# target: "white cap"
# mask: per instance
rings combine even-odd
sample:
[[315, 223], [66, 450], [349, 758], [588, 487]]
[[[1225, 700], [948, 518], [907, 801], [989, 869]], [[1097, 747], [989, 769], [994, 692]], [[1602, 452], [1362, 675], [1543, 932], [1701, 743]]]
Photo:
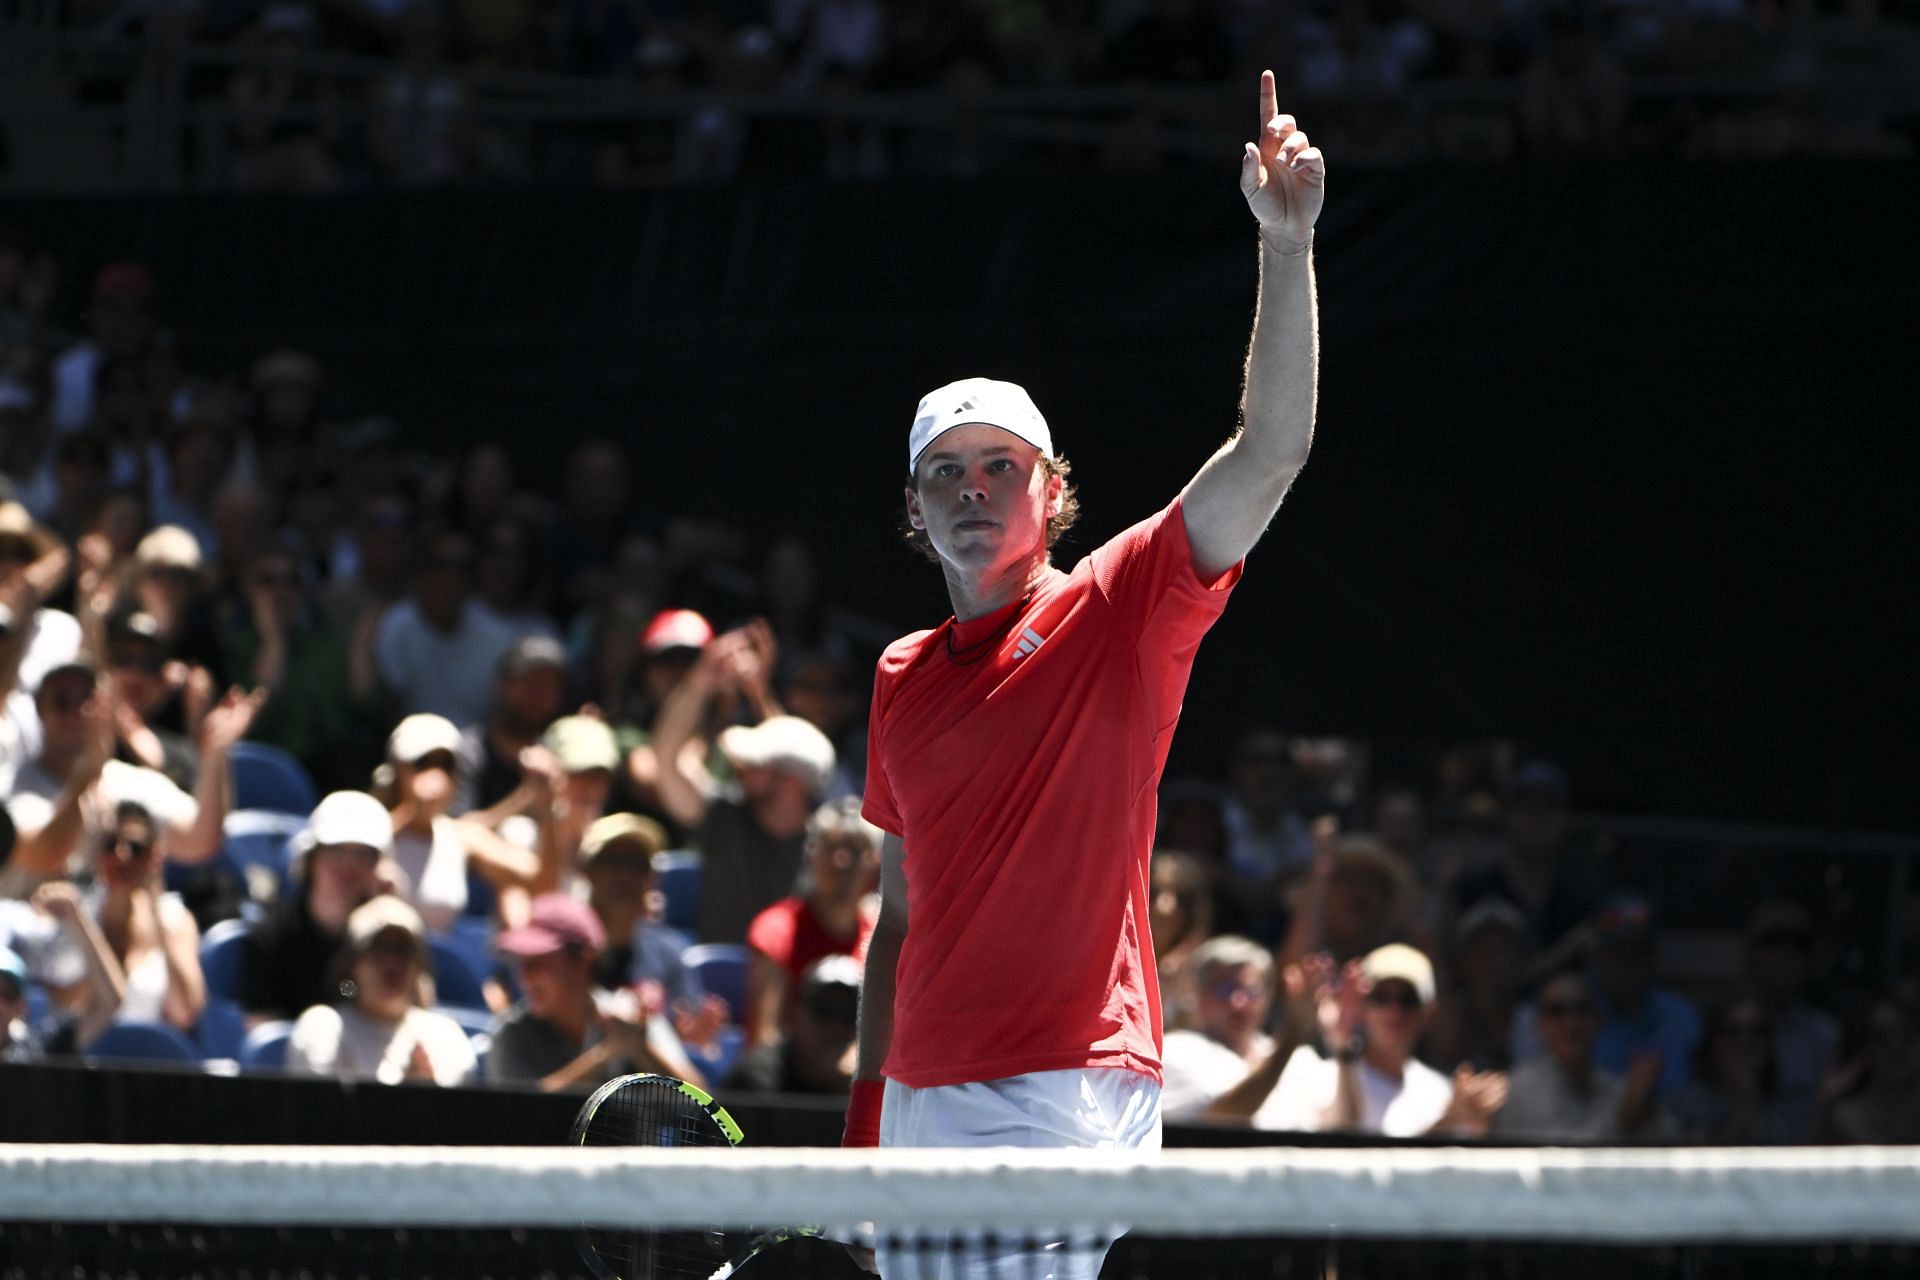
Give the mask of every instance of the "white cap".
[[373, 795], [356, 791], [336, 791], [323, 798], [310, 815], [306, 828], [295, 839], [302, 852], [316, 846], [359, 845], [370, 847], [385, 855], [391, 852], [393, 831], [391, 818], [385, 807]]
[[1053, 456], [1049, 427], [1026, 390], [1017, 384], [980, 377], [960, 379], [929, 393], [919, 404], [909, 438], [909, 474], [913, 472], [922, 453], [934, 439], [953, 428], [973, 424], [987, 425], [999, 428], [1036, 447], [1043, 455]]
[[428, 713], [417, 713], [406, 717], [391, 732], [388, 742], [388, 759], [401, 763], [413, 763], [436, 751], [459, 752], [462, 742], [460, 731], [452, 722], [440, 716]]
[[718, 739], [719, 748], [737, 766], [782, 768], [802, 776], [816, 792], [824, 788], [836, 763], [836, 753], [829, 739], [810, 722], [795, 716], [774, 716], [755, 726], [732, 726], [722, 731]]

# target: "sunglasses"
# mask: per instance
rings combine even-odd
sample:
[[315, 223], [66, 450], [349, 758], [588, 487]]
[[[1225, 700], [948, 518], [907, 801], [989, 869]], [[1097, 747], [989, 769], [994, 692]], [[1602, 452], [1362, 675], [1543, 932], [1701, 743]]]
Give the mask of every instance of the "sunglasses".
[[116, 854], [124, 854], [128, 861], [137, 861], [145, 859], [152, 852], [153, 846], [151, 842], [116, 836], [109, 840], [107, 849]]
[[69, 712], [78, 710], [85, 706], [92, 697], [94, 691], [90, 688], [83, 690], [74, 690], [54, 692], [47, 695], [47, 700], [50, 708], [57, 711]]
[[377, 937], [367, 948], [368, 953], [379, 957], [412, 960], [418, 958], [418, 947], [409, 934]]
[[0, 543], [0, 561], [23, 563], [31, 563], [37, 559], [32, 546], [28, 543], [10, 540]]
[[1423, 1003], [1418, 993], [1411, 990], [1401, 990], [1397, 991], [1376, 989], [1368, 993], [1366, 998], [1369, 1005], [1376, 1007], [1392, 1007], [1409, 1011], [1417, 1011], [1422, 1007]]
[[1230, 1000], [1236, 996], [1243, 994], [1256, 999], [1265, 993], [1264, 985], [1256, 982], [1245, 983], [1229, 979], [1214, 983], [1208, 989], [1210, 995], [1219, 1000]]
[[417, 771], [437, 770], [452, 773], [458, 764], [454, 753], [444, 751], [433, 751], [411, 762], [413, 768]]
[[151, 675], [159, 675], [165, 670], [165, 661], [159, 654], [141, 652], [117, 652], [109, 655], [109, 667], [118, 670], [134, 670]]

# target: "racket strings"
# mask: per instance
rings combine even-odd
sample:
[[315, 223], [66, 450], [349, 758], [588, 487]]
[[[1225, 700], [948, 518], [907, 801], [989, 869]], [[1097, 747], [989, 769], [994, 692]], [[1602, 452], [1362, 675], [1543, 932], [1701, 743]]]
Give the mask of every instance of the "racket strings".
[[[581, 1145], [597, 1147], [725, 1147], [733, 1145], [713, 1116], [670, 1081], [635, 1080], [608, 1095], [577, 1130]], [[727, 1261], [729, 1250], [723, 1230], [656, 1230], [622, 1231], [594, 1228], [584, 1232], [584, 1243], [613, 1280], [705, 1280]]]

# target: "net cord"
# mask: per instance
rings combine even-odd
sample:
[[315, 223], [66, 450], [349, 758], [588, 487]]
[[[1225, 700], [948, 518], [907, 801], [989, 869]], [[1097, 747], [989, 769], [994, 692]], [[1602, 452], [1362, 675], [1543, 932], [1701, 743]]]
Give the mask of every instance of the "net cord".
[[1169, 1151], [1150, 1156], [1068, 1151], [978, 1150], [778, 1150], [0, 1145], [0, 1221], [96, 1221], [283, 1225], [712, 1227], [749, 1214], [752, 1223], [869, 1224], [881, 1231], [1060, 1231], [1118, 1226], [1149, 1234], [1585, 1241], [1599, 1243], [1920, 1241], [1920, 1148], [1304, 1149]]

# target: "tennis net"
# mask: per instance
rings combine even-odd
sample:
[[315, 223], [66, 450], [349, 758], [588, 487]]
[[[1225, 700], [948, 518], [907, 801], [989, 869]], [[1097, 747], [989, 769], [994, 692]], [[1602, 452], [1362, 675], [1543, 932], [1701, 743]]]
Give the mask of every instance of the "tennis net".
[[[658, 1280], [688, 1276], [845, 1277], [850, 1254], [809, 1235], [749, 1253], [767, 1230], [807, 1226], [883, 1249], [892, 1275], [936, 1275], [941, 1263], [1000, 1257], [1003, 1266], [948, 1271], [1010, 1280], [1077, 1274], [1168, 1280], [1263, 1276], [1356, 1277], [1896, 1277], [1920, 1268], [1920, 1149], [1253, 1149], [1132, 1154], [1044, 1151], [703, 1150], [0, 1146], [0, 1278], [204, 1277], [208, 1280], [322, 1280], [327, 1277], [544, 1278], [594, 1274], [579, 1248], [583, 1233], [694, 1233], [712, 1239], [712, 1256], [642, 1273]], [[1123, 1229], [1101, 1267], [1097, 1251]]]

